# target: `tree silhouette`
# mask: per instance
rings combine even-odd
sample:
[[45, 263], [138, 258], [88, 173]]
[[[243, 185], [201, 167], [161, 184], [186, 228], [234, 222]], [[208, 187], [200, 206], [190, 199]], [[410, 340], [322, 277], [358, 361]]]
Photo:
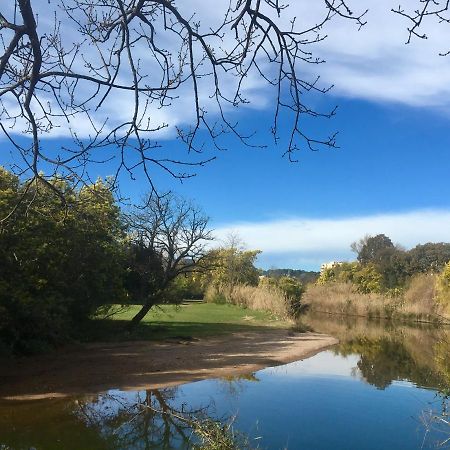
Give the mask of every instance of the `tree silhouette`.
[[[332, 117], [336, 110], [318, 111], [308, 102], [308, 93], [327, 93], [329, 86], [321, 86], [318, 78], [310, 77], [301, 69], [309, 64], [324, 62], [312, 53], [313, 46], [327, 37], [322, 31], [324, 25], [336, 17], [347, 19], [362, 27], [364, 14], [354, 14], [343, 0], [325, 0], [322, 20], [302, 28], [290, 14], [290, 9], [276, 0], [232, 0], [215, 23], [200, 23], [195, 11], [173, 0], [50, 0], [43, 2], [32, 0], [16, 0], [2, 5], [0, 13], [1, 44], [4, 53], [0, 60], [0, 130], [9, 141], [16, 173], [46, 180], [56, 175], [85, 183], [94, 165], [107, 162], [115, 182], [122, 172], [133, 178], [142, 173], [154, 188], [154, 170], [158, 168], [180, 179], [192, 176], [196, 168], [216, 157], [205, 153], [208, 149], [225, 149], [225, 136], [230, 135], [245, 145], [256, 146], [254, 130], [249, 130], [231, 115], [235, 109], [252, 103], [248, 81], [256, 80], [272, 89], [273, 120], [269, 127], [275, 140], [279, 140], [280, 121], [290, 126], [282, 153], [291, 160], [296, 160], [295, 152], [302, 148], [316, 149], [321, 146], [335, 147], [335, 133], [327, 137], [310, 136], [302, 121], [305, 116]], [[183, 155], [163, 146], [158, 139], [166, 130], [175, 134], [193, 156]], [[171, 121], [170, 114], [177, 108], [189, 119], [187, 125]], [[68, 136], [63, 145], [55, 149], [44, 137]], [[218, 3], [213, 9], [219, 11], [222, 3]]]

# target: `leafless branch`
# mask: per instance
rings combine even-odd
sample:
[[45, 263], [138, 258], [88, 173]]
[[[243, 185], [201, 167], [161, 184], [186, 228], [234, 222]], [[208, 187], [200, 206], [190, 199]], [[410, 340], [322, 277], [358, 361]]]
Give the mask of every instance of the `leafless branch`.
[[[302, 72], [303, 65], [324, 62], [313, 55], [311, 48], [327, 36], [322, 32], [324, 25], [337, 16], [355, 22], [358, 27], [364, 26], [364, 14], [354, 14], [344, 0], [324, 0], [323, 20], [301, 30], [294, 19], [283, 25], [289, 7], [273, 0], [231, 0], [218, 24], [203, 28], [193, 13], [187, 14], [172, 0], [51, 0], [47, 3], [34, 0], [15, 0], [19, 15], [12, 14], [13, 8], [2, 5], [0, 16], [0, 44], [3, 48], [0, 64], [0, 128], [12, 144], [19, 172], [45, 180], [57, 174], [84, 182], [89, 179], [95, 164], [108, 163], [117, 181], [123, 172], [133, 179], [142, 173], [154, 191], [154, 171], [159, 169], [181, 180], [195, 175], [195, 168], [204, 165], [216, 157], [209, 150], [226, 148], [228, 134], [244, 145], [260, 147], [255, 131], [231, 118], [235, 109], [252, 103], [246, 96], [246, 81], [255, 76], [272, 89], [274, 120], [271, 129], [276, 143], [280, 141], [280, 120], [288, 127], [288, 138], [282, 153], [295, 161], [294, 153], [303, 148], [314, 150], [321, 146], [336, 147], [335, 134], [328, 138], [310, 137], [302, 121], [303, 116], [332, 117], [336, 111], [318, 111], [308, 105], [308, 94], [325, 94], [330, 89]], [[176, 157], [172, 147], [161, 144], [161, 133], [174, 131], [191, 155]], [[173, 111], [187, 99], [192, 99], [183, 120], [173, 123], [161, 111]], [[71, 136], [56, 150], [46, 136]]]

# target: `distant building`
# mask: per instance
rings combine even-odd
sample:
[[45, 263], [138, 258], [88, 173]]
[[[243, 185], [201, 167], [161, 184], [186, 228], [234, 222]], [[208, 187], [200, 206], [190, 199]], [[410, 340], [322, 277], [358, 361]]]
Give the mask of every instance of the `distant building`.
[[321, 273], [326, 270], [328, 269], [332, 269], [339, 266], [343, 264], [343, 262], [335, 261], [330, 261], [332, 262], [323, 263], [321, 266], [320, 271]]

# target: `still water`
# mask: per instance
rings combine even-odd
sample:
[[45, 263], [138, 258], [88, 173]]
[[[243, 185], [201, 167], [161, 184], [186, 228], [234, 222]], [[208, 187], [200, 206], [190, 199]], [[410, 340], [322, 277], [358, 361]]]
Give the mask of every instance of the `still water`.
[[[450, 329], [408, 327], [360, 320], [339, 320], [324, 316], [310, 316], [303, 319], [304, 324], [316, 331], [329, 333], [341, 339], [339, 345], [305, 360], [257, 372], [244, 377], [202, 381], [168, 389], [131, 392], [116, 390], [87, 397], [29, 402], [0, 404], [0, 450], [46, 449], [188, 449], [193, 447], [192, 431], [186, 424], [176, 418], [177, 414], [193, 413], [202, 418], [211, 417], [233, 422], [233, 428], [248, 437], [252, 448], [275, 449], [331, 449], [336, 450], [450, 448], [450, 427], [446, 410], [448, 401], [445, 395], [450, 387]], [[163, 410], [176, 414], [159, 414]]]

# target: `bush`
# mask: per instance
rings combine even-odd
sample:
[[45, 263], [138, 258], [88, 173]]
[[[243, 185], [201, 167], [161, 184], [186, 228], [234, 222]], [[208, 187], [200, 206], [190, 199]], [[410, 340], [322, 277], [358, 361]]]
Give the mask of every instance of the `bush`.
[[289, 315], [292, 317], [297, 317], [301, 311], [302, 307], [302, 296], [305, 290], [303, 284], [298, 279], [287, 276], [283, 276], [279, 278], [271, 278], [265, 277], [260, 280], [260, 286], [270, 286], [276, 291], [280, 291], [284, 295], [289, 308]]
[[22, 182], [0, 167], [0, 218], [8, 218], [0, 223], [0, 306], [2, 314], [0, 321], [0, 339], [10, 351], [22, 353], [52, 346], [69, 338], [76, 327], [96, 311], [98, 306], [122, 301], [122, 229], [118, 208], [115, 204], [109, 187], [100, 181], [77, 190], [72, 186], [53, 180], [54, 186], [64, 193], [67, 203], [62, 204], [60, 199], [48, 185], [36, 180]]

